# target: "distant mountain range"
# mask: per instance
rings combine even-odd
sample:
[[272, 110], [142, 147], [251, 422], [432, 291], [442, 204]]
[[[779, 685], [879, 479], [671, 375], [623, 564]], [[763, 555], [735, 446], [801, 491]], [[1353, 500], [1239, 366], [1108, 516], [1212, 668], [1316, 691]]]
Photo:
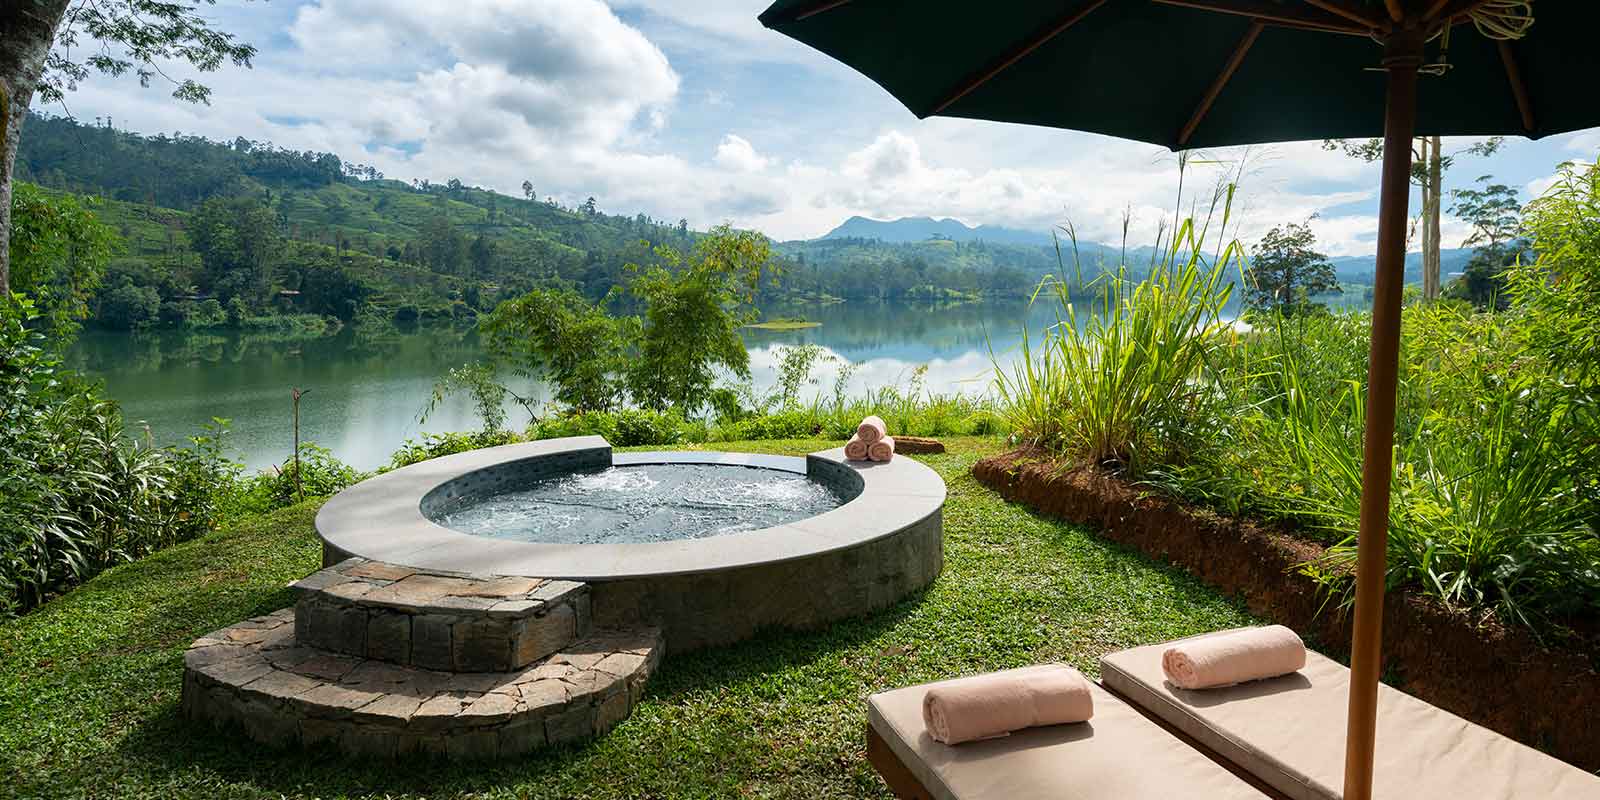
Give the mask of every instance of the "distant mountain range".
[[953, 218], [908, 217], [886, 221], [875, 220], [859, 216], [852, 216], [821, 238], [826, 239], [851, 238], [875, 239], [888, 243], [911, 243], [934, 239], [947, 239], [953, 241], [986, 241], [999, 244], [1015, 244], [1051, 246], [1052, 240], [1050, 233], [991, 225], [980, 225], [974, 229]]
[[[984, 241], [992, 243], [1054, 248], [1051, 232], [992, 225], [969, 226], [954, 218], [908, 217], [891, 220], [876, 220], [860, 216], [853, 216], [814, 241], [837, 239], [857, 239], [876, 240], [888, 244], [910, 244], [938, 240], [962, 242]], [[1340, 281], [1358, 283], [1371, 283], [1375, 274], [1375, 256], [1330, 257]], [[1446, 280], [1454, 273], [1461, 271], [1471, 258], [1472, 249], [1441, 250], [1441, 269]], [[1115, 256], [1121, 248], [1106, 244], [1080, 241], [1079, 248], [1086, 261]], [[1421, 253], [1414, 252], [1407, 255], [1406, 278], [1408, 282], [1421, 282]], [[1129, 248], [1130, 262], [1148, 259], [1150, 247]]]

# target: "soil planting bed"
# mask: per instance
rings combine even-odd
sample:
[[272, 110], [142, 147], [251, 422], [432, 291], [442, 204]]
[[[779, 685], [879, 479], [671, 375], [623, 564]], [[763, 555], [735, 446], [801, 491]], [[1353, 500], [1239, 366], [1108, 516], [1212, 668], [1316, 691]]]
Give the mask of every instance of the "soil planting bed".
[[[1242, 599], [1252, 612], [1297, 630], [1322, 652], [1345, 659], [1351, 634], [1349, 616], [1325, 600], [1315, 583], [1297, 567], [1323, 553], [1323, 547], [1272, 525], [1228, 518], [1157, 495], [1093, 468], [1068, 469], [1039, 453], [1021, 450], [978, 461], [973, 476], [1008, 499], [1073, 522], [1097, 525], [1105, 537], [1177, 565], [1223, 591]], [[1432, 704], [1588, 770], [1600, 769], [1600, 678], [1590, 649], [1540, 643], [1525, 629], [1503, 625], [1492, 617], [1475, 617], [1414, 593], [1393, 591], [1386, 600], [1383, 633], [1386, 682]]]

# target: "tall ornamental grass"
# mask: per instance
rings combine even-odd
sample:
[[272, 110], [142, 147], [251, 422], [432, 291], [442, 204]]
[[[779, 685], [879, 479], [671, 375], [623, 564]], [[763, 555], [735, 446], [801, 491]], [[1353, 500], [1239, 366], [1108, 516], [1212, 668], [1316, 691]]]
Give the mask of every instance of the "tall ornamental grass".
[[1222, 316], [1240, 266], [1238, 244], [1230, 242], [1209, 260], [1202, 253], [1202, 235], [1190, 220], [1180, 224], [1165, 256], [1151, 263], [1148, 276], [1136, 281], [1125, 264], [1100, 275], [1090, 286], [1094, 300], [1080, 308], [1067, 281], [1047, 278], [1032, 300], [1056, 305], [1055, 321], [1036, 338], [1025, 328], [1014, 361], [992, 353], [995, 369], [994, 387], [1001, 418], [1025, 441], [1086, 462], [1127, 469], [1133, 475], [1161, 463], [1182, 460], [1197, 432], [1192, 423], [1215, 397], [1214, 382], [1210, 374], [1215, 352], [1234, 337], [1233, 327]]
[[[996, 357], [999, 414], [1021, 437], [1078, 462], [1111, 467], [1142, 483], [1228, 513], [1280, 520], [1328, 546], [1325, 557], [1304, 567], [1338, 604], [1349, 599], [1359, 517], [1370, 313], [1366, 312], [1253, 313], [1237, 334], [1220, 320], [1239, 252], [1230, 246], [1209, 262], [1196, 256], [1198, 236], [1186, 225], [1141, 281], [1122, 267], [1100, 281], [1096, 303], [1077, 308], [1061, 284], [1039, 294], [1060, 306], [1055, 324], [1038, 336], [1025, 335], [1014, 363]], [[1447, 300], [1404, 309], [1388, 543], [1388, 586], [1422, 592], [1457, 608], [1491, 612], [1539, 632], [1589, 626], [1600, 611], [1600, 329], [1600, 165], [1566, 168], [1553, 192], [1528, 206], [1526, 229], [1538, 261], [1510, 266], [1511, 308], [1485, 311]]]

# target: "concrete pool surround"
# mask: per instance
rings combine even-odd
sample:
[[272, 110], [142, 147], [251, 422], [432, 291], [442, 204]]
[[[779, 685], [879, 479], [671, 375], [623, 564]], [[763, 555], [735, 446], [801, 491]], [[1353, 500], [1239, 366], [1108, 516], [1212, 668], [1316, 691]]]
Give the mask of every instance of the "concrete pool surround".
[[[947, 491], [934, 471], [910, 458], [885, 463], [845, 461], [842, 447], [798, 457], [697, 451], [615, 453], [603, 437], [589, 436], [520, 443], [432, 459], [381, 475], [345, 490], [323, 506], [316, 520], [328, 566], [353, 556], [425, 570], [580, 581], [593, 585], [596, 622], [647, 622], [663, 626], [669, 647], [684, 649], [736, 641], [766, 626], [809, 627], [882, 608], [934, 580], [942, 566], [942, 508]], [[832, 490], [844, 502], [830, 511], [773, 527], [694, 539], [616, 544], [555, 544], [490, 538], [455, 531], [434, 521], [459, 504], [567, 474], [640, 464], [709, 464], [732, 465], [804, 475]]]
[[[578, 437], [484, 449], [422, 462], [362, 482], [326, 502], [316, 520], [324, 546], [324, 568], [296, 582], [297, 605], [212, 632], [194, 642], [186, 652], [181, 706], [188, 719], [234, 730], [268, 746], [334, 747], [350, 755], [390, 758], [429, 754], [455, 759], [503, 758], [600, 735], [630, 715], [663, 653], [739, 641], [769, 627], [813, 628], [887, 607], [934, 581], [942, 567], [943, 482], [931, 469], [908, 458], [885, 463], [845, 463], [841, 448], [801, 457], [692, 452], [615, 454], [600, 437]], [[499, 539], [456, 532], [433, 521], [462, 503], [521, 490], [534, 481], [621, 466], [666, 463], [734, 465], [804, 476], [827, 487], [842, 503], [829, 511], [773, 527], [694, 538], [621, 544], [555, 544]]]

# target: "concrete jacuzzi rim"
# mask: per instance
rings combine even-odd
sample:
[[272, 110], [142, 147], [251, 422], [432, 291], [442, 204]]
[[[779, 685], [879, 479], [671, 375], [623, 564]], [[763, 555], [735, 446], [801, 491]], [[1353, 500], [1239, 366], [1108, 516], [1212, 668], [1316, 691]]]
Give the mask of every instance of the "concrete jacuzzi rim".
[[[932, 469], [910, 458], [898, 457], [887, 463], [846, 462], [842, 447], [798, 457], [707, 451], [615, 453], [604, 437], [586, 436], [521, 443], [471, 451], [420, 462], [364, 481], [333, 496], [318, 512], [315, 526], [325, 546], [338, 553], [415, 568], [481, 575], [521, 576], [582, 581], [606, 581], [710, 573], [802, 559], [858, 546], [899, 533], [941, 512], [947, 494], [944, 482]], [[421, 509], [422, 498], [441, 485], [471, 472], [525, 459], [585, 453], [609, 457], [612, 465], [655, 463], [697, 463], [743, 465], [807, 474], [817, 470], [847, 470], [860, 481], [860, 492], [835, 509], [788, 524], [737, 534], [662, 542], [579, 545], [519, 542], [472, 535], [446, 528], [425, 517]]]

